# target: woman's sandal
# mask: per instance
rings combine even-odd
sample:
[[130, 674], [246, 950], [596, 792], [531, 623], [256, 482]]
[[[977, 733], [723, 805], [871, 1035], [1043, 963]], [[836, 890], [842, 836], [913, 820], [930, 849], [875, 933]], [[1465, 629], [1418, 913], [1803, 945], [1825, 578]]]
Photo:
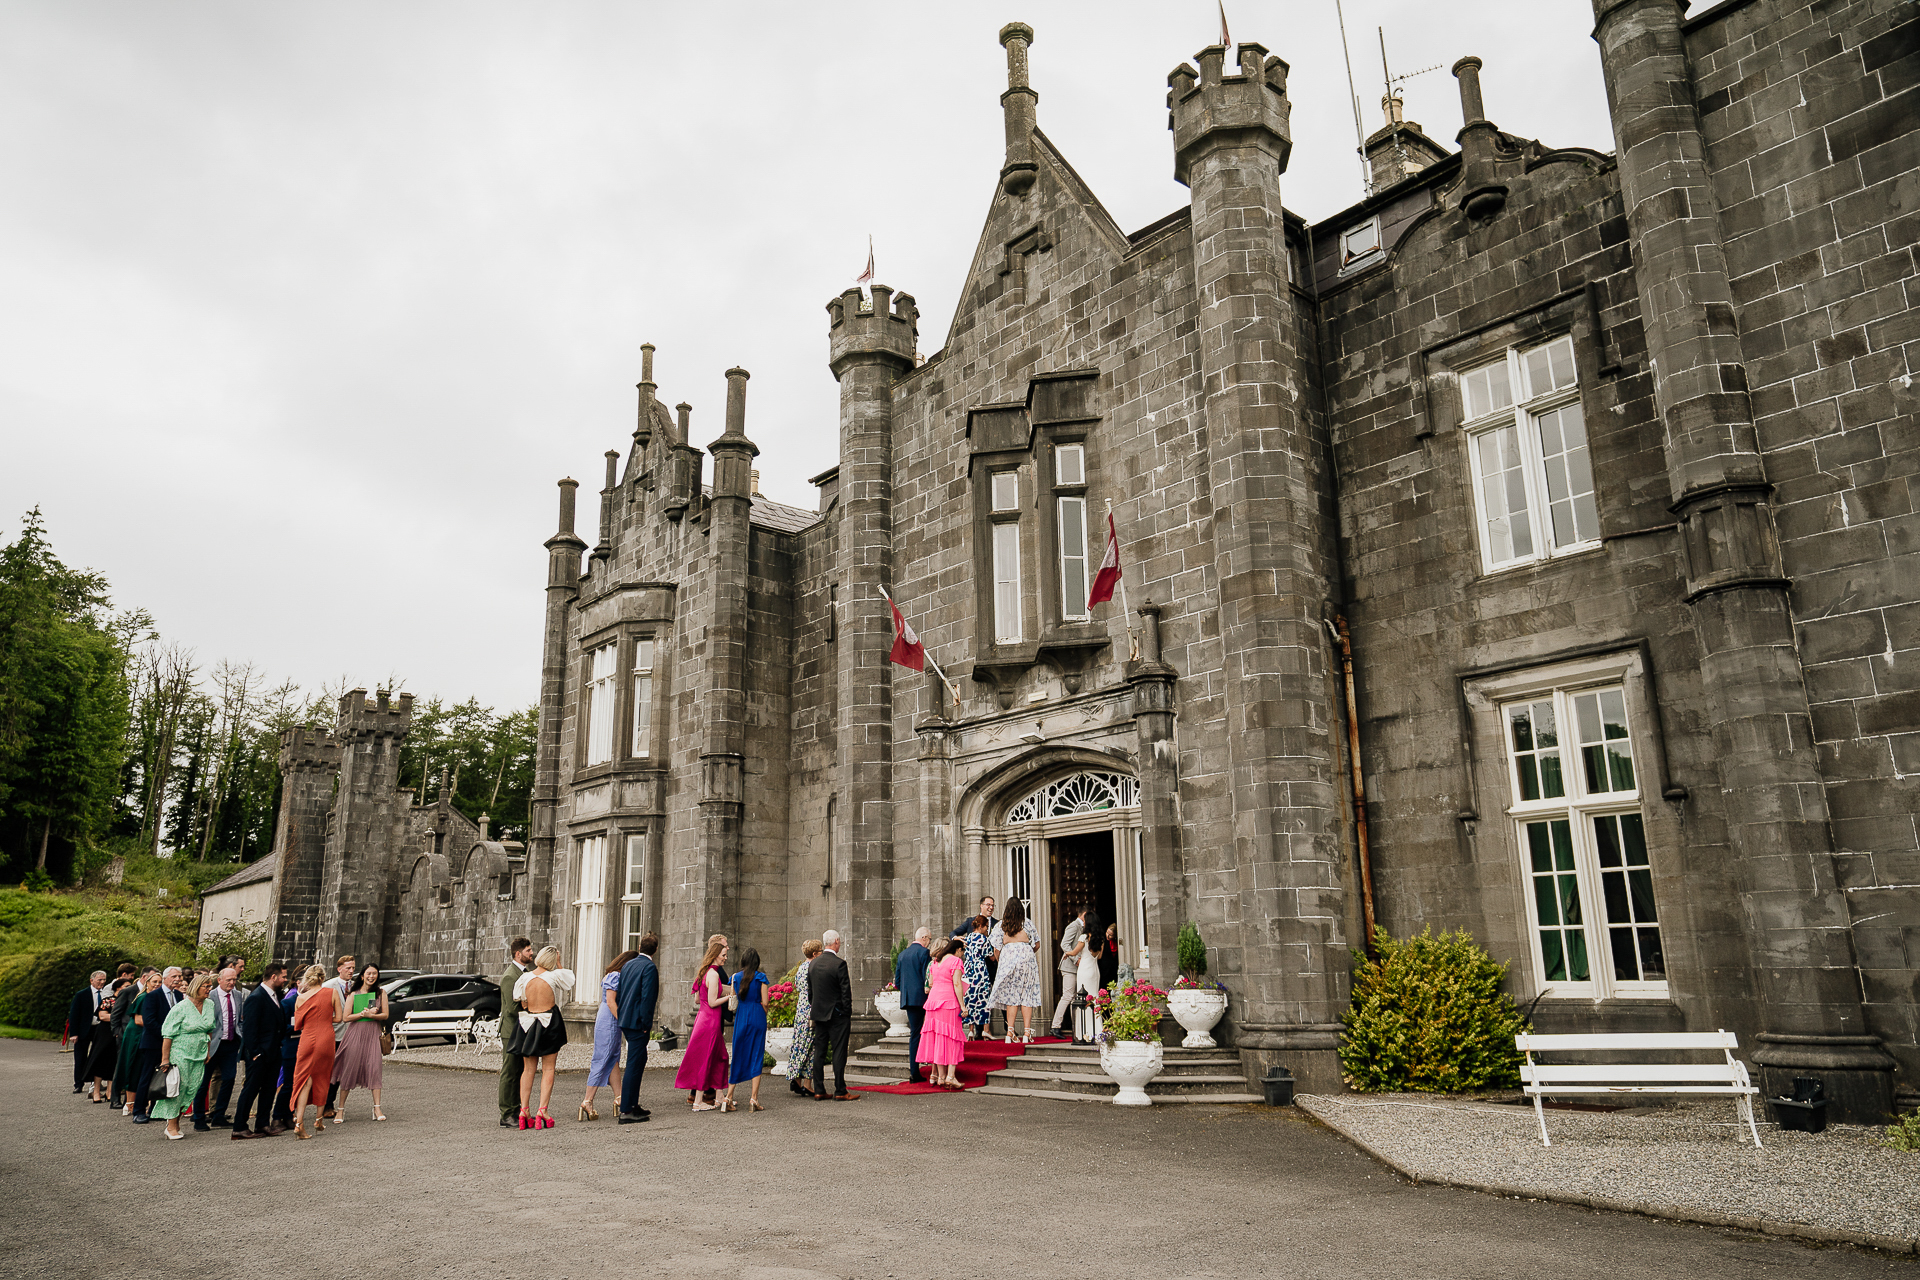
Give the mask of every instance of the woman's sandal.
[[759, 1102], [750, 1100], [749, 1106], [751, 1112], [762, 1112], [767, 1109]]
[[707, 1111], [713, 1111], [721, 1109], [717, 1105], [695, 1102], [691, 1108], [694, 1112]]
[[313, 1135], [308, 1133], [300, 1126], [296, 1125], [293, 1131], [297, 1138], [303, 1140], [310, 1139]]
[[370, 1118], [375, 1121], [386, 1121], [388, 1118], [377, 1107]]
[[537, 1113], [537, 1127], [544, 1129], [550, 1129], [556, 1127], [556, 1122], [546, 1107], [542, 1107]]
[[588, 1104], [583, 1102], [580, 1106], [576, 1118], [578, 1122], [586, 1122], [598, 1118], [597, 1112], [593, 1111]]

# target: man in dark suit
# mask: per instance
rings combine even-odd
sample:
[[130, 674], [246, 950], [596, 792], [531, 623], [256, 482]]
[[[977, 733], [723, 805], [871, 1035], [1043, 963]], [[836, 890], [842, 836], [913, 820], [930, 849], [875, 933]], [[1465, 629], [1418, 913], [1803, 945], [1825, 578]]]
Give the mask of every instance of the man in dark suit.
[[[240, 1055], [245, 1064], [245, 1078], [232, 1126], [232, 1140], [274, 1136], [284, 1130], [273, 1123], [272, 1111], [281, 1064], [281, 1045], [286, 1032], [286, 1018], [278, 999], [287, 982], [284, 964], [268, 964], [264, 978], [246, 998], [241, 1019]], [[257, 1106], [259, 1115], [249, 1130], [249, 1114]]]
[[289, 985], [277, 996], [281, 1011], [283, 1034], [280, 1049], [280, 1072], [274, 1098], [269, 1133], [291, 1129], [295, 1121], [292, 1111], [293, 1080], [300, 1044], [300, 1034], [291, 1021], [298, 998], [298, 991], [292, 986], [293, 976], [289, 974]]
[[108, 975], [103, 971], [93, 971], [88, 981], [88, 985], [79, 990], [71, 1000], [66, 1023], [68, 1037], [73, 1046], [74, 1068], [74, 1094], [83, 1092], [85, 1069], [100, 1008], [106, 997], [105, 989]]
[[[823, 935], [823, 951], [811, 964], [808, 977], [810, 1005], [815, 1037], [815, 1054], [812, 1073], [815, 1100], [859, 1100], [859, 1095], [847, 1092], [845, 1075], [852, 1007], [850, 971], [839, 953], [843, 944], [837, 931], [827, 930]], [[830, 1056], [833, 1064], [836, 1092], [830, 1096], [825, 1089], [825, 1067]]]
[[498, 1079], [497, 1098], [501, 1127], [515, 1127], [519, 1117], [519, 1090], [523, 1059], [505, 1050], [505, 1045], [512, 1037], [518, 1016], [519, 1002], [514, 995], [514, 988], [520, 976], [533, 966], [534, 946], [526, 937], [517, 937], [509, 943], [510, 962], [500, 978], [500, 1018], [499, 1029], [503, 1060]]
[[622, 1081], [618, 1122], [622, 1124], [642, 1122], [650, 1119], [650, 1112], [638, 1104], [638, 1090], [646, 1064], [649, 1038], [652, 1032], [659, 990], [658, 970], [652, 958], [657, 950], [658, 936], [650, 931], [643, 934], [638, 944], [638, 955], [622, 967], [615, 999], [618, 1026], [625, 1041], [627, 1059]]
[[216, 987], [207, 995], [216, 1012], [201, 1094], [194, 1103], [193, 1122], [196, 1130], [231, 1126], [231, 1119], [227, 1110], [232, 1094], [233, 1084], [242, 1055], [243, 998], [237, 989], [238, 966], [228, 966], [218, 971]]
[[925, 1078], [920, 1069], [918, 1049], [925, 1016], [926, 976], [931, 957], [928, 944], [931, 940], [931, 931], [924, 926], [917, 930], [912, 943], [902, 950], [896, 961], [893, 980], [898, 989], [900, 1007], [907, 1015], [909, 1031], [909, 1083], [925, 1083]]
[[162, 1053], [162, 1031], [166, 1017], [180, 998], [181, 970], [173, 965], [163, 971], [161, 985], [141, 999], [133, 1019], [142, 1037], [140, 1065], [136, 1078], [133, 1123], [144, 1124], [149, 1122], [148, 1110], [151, 1079], [160, 1064]]

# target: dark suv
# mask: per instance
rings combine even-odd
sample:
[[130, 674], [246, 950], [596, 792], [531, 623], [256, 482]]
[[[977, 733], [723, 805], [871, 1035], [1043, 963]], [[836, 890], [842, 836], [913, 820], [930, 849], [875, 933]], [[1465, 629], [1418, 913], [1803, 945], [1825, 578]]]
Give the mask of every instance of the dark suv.
[[477, 1020], [498, 1018], [501, 1005], [500, 992], [496, 982], [482, 975], [466, 974], [418, 974], [395, 985], [388, 993], [391, 1025], [396, 1025], [411, 1013], [419, 1011], [473, 1011]]

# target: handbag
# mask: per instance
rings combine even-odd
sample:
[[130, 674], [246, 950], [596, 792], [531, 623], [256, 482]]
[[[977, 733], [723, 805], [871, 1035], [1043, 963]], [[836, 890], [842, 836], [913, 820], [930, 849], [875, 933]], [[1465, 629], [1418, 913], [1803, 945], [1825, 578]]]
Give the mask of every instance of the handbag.
[[157, 1066], [149, 1082], [148, 1096], [163, 1096], [169, 1098], [179, 1097], [181, 1086], [179, 1067], [173, 1065]]
[[380, 1034], [381, 1051], [383, 1056], [391, 1054], [394, 1048], [394, 1042], [393, 1037], [390, 1032], [383, 1030]]

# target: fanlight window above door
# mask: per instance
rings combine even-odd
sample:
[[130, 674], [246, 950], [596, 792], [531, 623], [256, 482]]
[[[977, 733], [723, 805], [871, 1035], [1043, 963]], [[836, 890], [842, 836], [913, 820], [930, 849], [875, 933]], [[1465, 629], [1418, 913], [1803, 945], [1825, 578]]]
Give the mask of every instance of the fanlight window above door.
[[1135, 808], [1139, 803], [1139, 785], [1137, 779], [1123, 774], [1100, 772], [1081, 772], [1042, 786], [1010, 807], [1004, 821], [1010, 825], [1047, 818], [1065, 817], [1114, 809]]

